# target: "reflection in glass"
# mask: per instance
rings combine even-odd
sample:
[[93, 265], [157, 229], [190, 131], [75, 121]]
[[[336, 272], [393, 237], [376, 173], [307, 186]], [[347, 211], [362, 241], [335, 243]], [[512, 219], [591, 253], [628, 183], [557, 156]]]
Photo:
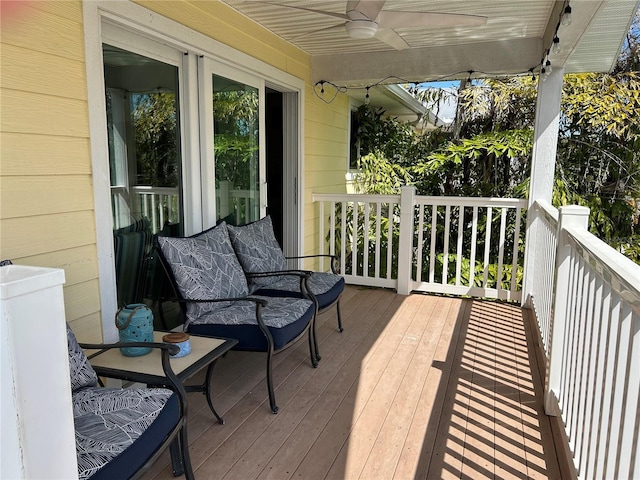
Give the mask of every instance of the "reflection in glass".
[[213, 74], [213, 98], [215, 177], [217, 208], [217, 218], [236, 225], [258, 220], [260, 212], [259, 191], [260, 182], [259, 175], [259, 89]]
[[144, 219], [152, 233], [158, 232], [167, 224], [180, 224], [180, 139], [178, 93], [178, 67], [105, 44], [103, 48], [107, 112], [107, 125], [114, 229], [127, 227], [137, 220]]

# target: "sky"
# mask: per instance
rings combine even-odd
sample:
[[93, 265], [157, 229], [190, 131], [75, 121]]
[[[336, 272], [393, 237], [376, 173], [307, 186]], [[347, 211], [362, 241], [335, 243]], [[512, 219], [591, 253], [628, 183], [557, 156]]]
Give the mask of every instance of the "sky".
[[[439, 118], [447, 123], [451, 123], [455, 119], [456, 105], [455, 98], [448, 102], [440, 102]], [[422, 86], [432, 88], [440, 88], [455, 91], [459, 85], [459, 81], [440, 81], [438, 82], [430, 82], [419, 85]]]

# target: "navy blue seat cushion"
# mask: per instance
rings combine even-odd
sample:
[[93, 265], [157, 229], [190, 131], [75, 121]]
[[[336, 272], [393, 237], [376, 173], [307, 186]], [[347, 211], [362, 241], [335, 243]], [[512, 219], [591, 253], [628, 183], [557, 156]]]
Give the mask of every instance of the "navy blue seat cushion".
[[181, 420], [180, 404], [177, 395], [165, 388], [133, 388], [129, 389], [107, 388], [97, 386], [97, 376], [69, 325], [67, 324], [67, 337], [72, 394], [72, 400], [79, 479], [100, 479], [129, 478], [147, 462]]
[[171, 394], [165, 405], [153, 422], [138, 438], [135, 442], [101, 468], [92, 476], [87, 478], [93, 480], [106, 480], [130, 478], [138, 471], [155, 452], [165, 439], [169, 435], [180, 420], [180, 408], [177, 394]]
[[[196, 334], [236, 338], [240, 341], [235, 349], [258, 350], [265, 350], [267, 345], [264, 335], [258, 327], [255, 311], [255, 303], [248, 301], [232, 302], [225, 308], [203, 315], [188, 325], [186, 331]], [[264, 298], [268, 304], [261, 309], [262, 319], [274, 338], [274, 347], [277, 351], [299, 335], [311, 321], [314, 312], [313, 303], [306, 299], [288, 297], [289, 298]]]
[[[267, 342], [265, 337], [255, 324], [200, 324], [192, 323], [187, 330], [190, 333], [208, 336], [217, 336], [238, 339], [239, 343], [234, 348], [238, 350], [261, 351], [266, 351], [267, 347]], [[280, 327], [267, 327], [272, 335], [274, 342], [274, 349], [277, 351], [285, 346], [302, 333], [310, 322], [313, 316], [313, 310], [309, 301], [309, 306], [304, 313], [292, 322]]]
[[[344, 278], [337, 274], [322, 272], [312, 272], [308, 280], [308, 287], [317, 299], [319, 309], [323, 309], [331, 305], [337, 300], [344, 290], [345, 286]], [[270, 297], [287, 297], [304, 298], [303, 294], [300, 292], [299, 279], [290, 277], [280, 277], [277, 281], [261, 288], [254, 292], [255, 295]]]
[[[278, 271], [288, 269], [287, 262], [280, 246], [275, 237], [271, 219], [268, 215], [257, 221], [241, 226], [227, 226], [231, 242], [244, 271], [248, 273], [261, 273]], [[250, 279], [249, 289], [253, 291], [274, 281], [272, 277]]]

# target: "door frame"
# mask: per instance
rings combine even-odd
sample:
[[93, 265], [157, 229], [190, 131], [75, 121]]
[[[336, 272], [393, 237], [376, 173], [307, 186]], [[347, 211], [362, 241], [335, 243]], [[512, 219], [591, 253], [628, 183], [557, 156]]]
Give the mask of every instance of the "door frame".
[[301, 253], [304, 236], [303, 206], [304, 178], [303, 174], [305, 81], [181, 24], [129, 1], [116, 2], [98, 0], [82, 3], [83, 9], [87, 93], [95, 216], [97, 253], [103, 341], [117, 341], [118, 334], [113, 321], [117, 308], [110, 189], [108, 146], [102, 49], [102, 22], [111, 23], [144, 37], [184, 52], [180, 89], [185, 91], [181, 101], [183, 161], [183, 211], [185, 222], [185, 234], [194, 233], [203, 229], [201, 143], [198, 98], [198, 57], [203, 56], [213, 59], [218, 65], [226, 65], [254, 76], [284, 92], [297, 93], [297, 126], [292, 127], [298, 138], [296, 151], [297, 183], [295, 221], [289, 222], [297, 227], [294, 250]]

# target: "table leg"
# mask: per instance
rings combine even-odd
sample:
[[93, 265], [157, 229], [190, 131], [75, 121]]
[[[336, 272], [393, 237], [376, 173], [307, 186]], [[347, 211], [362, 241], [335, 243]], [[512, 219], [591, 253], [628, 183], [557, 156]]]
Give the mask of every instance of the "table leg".
[[214, 407], [211, 399], [210, 390], [210, 385], [214, 366], [217, 360], [210, 363], [207, 369], [205, 381], [203, 385], [189, 386], [185, 386], [186, 392], [202, 392], [205, 396], [210, 409], [220, 424], [225, 424], [224, 420], [216, 411]]

